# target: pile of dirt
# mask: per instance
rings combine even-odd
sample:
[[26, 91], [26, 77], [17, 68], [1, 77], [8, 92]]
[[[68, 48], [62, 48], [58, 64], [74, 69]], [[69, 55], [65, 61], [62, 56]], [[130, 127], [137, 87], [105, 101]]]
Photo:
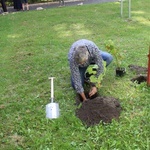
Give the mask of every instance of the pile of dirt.
[[99, 97], [99, 96], [84, 102], [83, 102], [80, 108], [76, 110], [76, 115], [82, 122], [88, 126], [91, 126], [97, 124], [101, 121], [105, 123], [111, 123], [112, 119], [114, 119], [118, 120], [121, 112], [121, 106], [118, 100], [114, 98], [110, 97]]
[[136, 77], [132, 78], [131, 81], [134, 82], [138, 83], [139, 84], [143, 82], [146, 82], [147, 80], [147, 75], [146, 75], [148, 71], [148, 68], [140, 66], [134, 65], [130, 64], [132, 65], [127, 66], [131, 69], [130, 70], [136, 73]]
[[131, 79], [132, 82], [136, 82], [137, 84], [141, 84], [142, 82], [146, 82], [147, 80], [147, 76], [140, 75], [138, 76], [137, 76]]

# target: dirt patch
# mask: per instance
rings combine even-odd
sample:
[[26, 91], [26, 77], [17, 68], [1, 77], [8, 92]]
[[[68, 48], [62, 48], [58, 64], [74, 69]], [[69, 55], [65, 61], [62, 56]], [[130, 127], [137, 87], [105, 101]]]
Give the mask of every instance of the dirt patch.
[[[105, 123], [111, 123], [112, 119], [117, 119], [118, 121], [121, 111], [121, 106], [118, 100], [114, 98], [110, 97], [102, 97], [98, 96], [94, 98], [82, 103], [80, 109], [79, 107], [76, 111], [76, 115], [82, 122], [88, 126], [96, 125], [97, 124], [101, 121]], [[80, 99], [77, 100], [80, 101]]]
[[135, 82], [139, 84], [143, 82], [146, 82], [147, 80], [147, 76], [146, 75], [148, 71], [148, 68], [140, 66], [134, 65], [129, 65], [128, 68], [129, 66], [130, 70], [135, 72], [137, 76], [131, 79], [132, 82]]
[[139, 84], [143, 82], [146, 82], [147, 80], [147, 76], [140, 75], [131, 79], [132, 82], [137, 82], [135, 83]]
[[12, 139], [10, 140], [12, 144], [15, 144], [15, 146], [22, 145], [23, 145], [24, 138], [21, 136], [16, 134], [9, 137]]
[[146, 74], [148, 70], [148, 68], [144, 67], [131, 64], [131, 65], [128, 66], [132, 72], [133, 70], [137, 75]]

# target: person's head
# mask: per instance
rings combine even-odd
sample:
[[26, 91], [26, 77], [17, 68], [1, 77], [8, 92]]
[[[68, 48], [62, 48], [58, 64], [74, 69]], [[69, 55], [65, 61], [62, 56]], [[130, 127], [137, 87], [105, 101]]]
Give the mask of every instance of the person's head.
[[89, 53], [86, 46], [78, 46], [80, 47], [76, 47], [75, 50], [75, 60], [77, 63], [82, 65], [83, 64], [88, 60], [89, 54]]

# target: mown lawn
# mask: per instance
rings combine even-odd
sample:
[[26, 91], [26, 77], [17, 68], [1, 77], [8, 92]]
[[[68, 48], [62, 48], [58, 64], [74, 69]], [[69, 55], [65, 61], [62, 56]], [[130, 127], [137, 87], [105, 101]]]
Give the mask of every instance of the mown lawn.
[[[150, 150], [150, 124], [150, 115], [149, 111], [150, 107], [150, 87], [147, 87], [146, 83], [139, 84], [133, 83], [129, 80], [136, 75], [128, 69], [128, 65], [132, 64], [147, 67], [147, 58], [150, 42], [150, 29], [149, 0], [137, 0], [132, 2], [132, 18], [128, 19], [127, 1], [124, 2], [124, 16], [120, 18], [120, 4], [119, 2], [67, 7], [50, 9], [39, 11], [18, 12], [0, 16], [0, 108], [0, 145], [2, 150], [30, 149], [47, 150]], [[127, 70], [127, 74], [122, 78], [116, 78], [114, 71], [115, 67], [114, 62], [107, 69], [106, 75], [99, 90], [99, 94], [103, 96], [111, 96], [119, 99], [123, 109], [119, 121], [114, 121], [110, 124], [103, 125], [102, 123], [92, 127], [87, 128], [75, 115], [75, 111], [77, 107], [75, 104], [76, 94], [73, 90], [70, 84], [70, 75], [67, 57], [67, 54], [72, 43], [80, 38], [85, 38], [94, 41], [101, 49], [105, 50], [104, 42], [110, 39], [114, 41], [115, 45], [120, 49], [124, 56], [123, 64]], [[45, 118], [45, 105], [49, 103], [50, 93], [50, 82], [47, 78], [51, 76], [57, 77], [54, 82], [55, 96], [55, 101], [58, 102], [61, 110], [61, 116], [55, 120], [49, 120]]]

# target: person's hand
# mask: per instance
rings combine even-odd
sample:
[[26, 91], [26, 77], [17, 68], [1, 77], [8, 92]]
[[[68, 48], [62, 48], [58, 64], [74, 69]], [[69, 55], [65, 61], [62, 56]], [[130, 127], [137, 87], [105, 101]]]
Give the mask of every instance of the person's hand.
[[80, 93], [80, 95], [82, 98], [83, 102], [87, 100], [87, 99], [84, 92]]
[[97, 93], [97, 88], [94, 86], [93, 86], [90, 91], [89, 94], [90, 97]]
[[89, 99], [85, 99], [84, 101], [83, 99], [83, 103], [87, 102], [88, 100]]

